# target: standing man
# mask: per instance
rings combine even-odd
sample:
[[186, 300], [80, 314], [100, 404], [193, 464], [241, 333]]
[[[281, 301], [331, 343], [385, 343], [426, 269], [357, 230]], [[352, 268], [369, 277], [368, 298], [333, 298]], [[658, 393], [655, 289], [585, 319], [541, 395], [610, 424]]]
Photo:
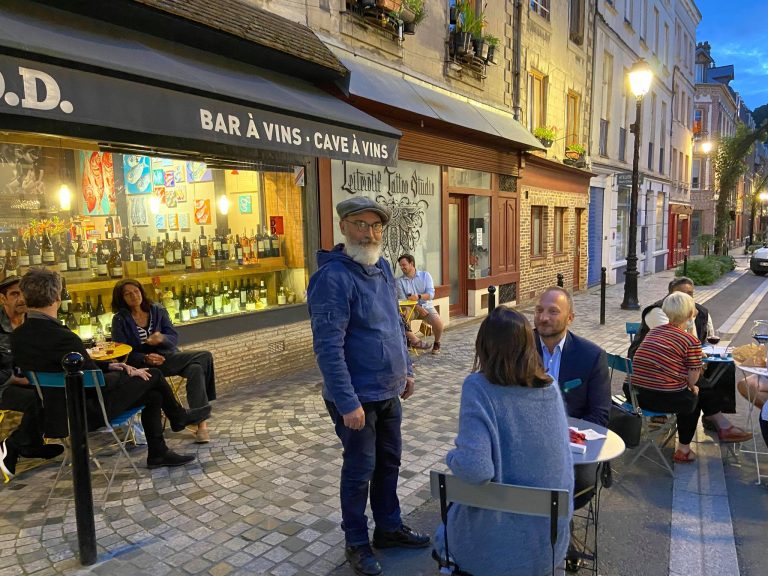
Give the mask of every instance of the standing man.
[[402, 300], [406, 299], [417, 302], [415, 316], [432, 327], [434, 336], [434, 342], [432, 348], [432, 354], [439, 354], [443, 324], [439, 314], [432, 303], [435, 294], [434, 283], [428, 271], [420, 271], [416, 269], [414, 256], [408, 254], [402, 254], [397, 261], [403, 274], [397, 281], [398, 299]]
[[[574, 318], [573, 301], [569, 292], [559, 287], [549, 287], [541, 294], [535, 308], [534, 321], [537, 348], [547, 372], [558, 384], [565, 402], [568, 415], [606, 427], [609, 419], [611, 404], [611, 385], [606, 354], [604, 350], [590, 341], [573, 333], [568, 329]], [[576, 465], [574, 469], [574, 510], [583, 507], [593, 496], [597, 478], [598, 465]], [[566, 557], [566, 569], [570, 572], [578, 572], [582, 558], [570, 545]], [[610, 475], [610, 468], [606, 468], [606, 474]]]
[[6, 482], [13, 478], [19, 457], [52, 459], [63, 452], [64, 448], [61, 444], [43, 444], [43, 409], [35, 389], [31, 386], [26, 378], [15, 374], [10, 342], [11, 332], [25, 321], [26, 304], [19, 286], [21, 280], [20, 276], [10, 276], [0, 282], [0, 361], [0, 409], [19, 412], [23, 414], [20, 424], [0, 446], [0, 469]]
[[338, 204], [336, 208], [345, 242], [328, 251], [318, 251], [318, 269], [311, 279], [307, 290], [316, 358], [324, 379], [323, 396], [329, 413], [344, 449], [340, 488], [342, 524], [346, 542], [345, 554], [356, 574], [370, 576], [382, 574], [382, 568], [371, 550], [365, 511], [370, 487], [370, 502], [375, 524], [372, 544], [379, 548], [396, 546], [418, 548], [429, 546], [429, 537], [414, 531], [402, 523], [399, 501], [396, 493], [401, 455], [401, 398], [406, 399], [414, 393], [414, 380], [397, 303], [395, 282], [389, 263], [381, 257], [383, 229], [391, 217], [388, 210], [367, 197], [353, 197]]

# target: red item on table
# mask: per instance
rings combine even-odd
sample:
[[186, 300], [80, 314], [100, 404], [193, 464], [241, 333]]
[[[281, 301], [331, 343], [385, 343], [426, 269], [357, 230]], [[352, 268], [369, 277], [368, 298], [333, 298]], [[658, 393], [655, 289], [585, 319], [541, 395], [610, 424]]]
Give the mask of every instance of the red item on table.
[[585, 434], [579, 432], [569, 427], [570, 442], [577, 444], [586, 444], [586, 438]]

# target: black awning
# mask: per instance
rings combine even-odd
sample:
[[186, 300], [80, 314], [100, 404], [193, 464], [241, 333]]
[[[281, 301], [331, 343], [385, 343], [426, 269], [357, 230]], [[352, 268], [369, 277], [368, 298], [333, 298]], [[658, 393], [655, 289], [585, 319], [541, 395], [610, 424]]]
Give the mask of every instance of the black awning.
[[416, 79], [338, 49], [333, 49], [334, 53], [351, 72], [348, 89], [350, 94], [387, 105], [509, 141], [516, 148], [527, 150], [543, 150], [541, 143], [508, 112], [481, 103], [452, 93], [447, 90]]
[[106, 126], [117, 130], [183, 138], [190, 140], [387, 165], [395, 165], [400, 132], [308, 83], [151, 36], [40, 5], [9, 0], [0, 15], [0, 69], [5, 85], [5, 98], [0, 101], [0, 123], [4, 114], [53, 120], [58, 127], [62, 123]]

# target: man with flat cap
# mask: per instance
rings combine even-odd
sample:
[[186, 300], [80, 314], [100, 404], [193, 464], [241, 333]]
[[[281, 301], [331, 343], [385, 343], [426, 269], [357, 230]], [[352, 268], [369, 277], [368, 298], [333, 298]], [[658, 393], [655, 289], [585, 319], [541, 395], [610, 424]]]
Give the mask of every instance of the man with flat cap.
[[340, 202], [336, 207], [345, 243], [318, 252], [318, 271], [309, 279], [308, 298], [316, 358], [324, 379], [323, 394], [327, 408], [343, 447], [343, 461], [340, 486], [342, 525], [346, 542], [346, 556], [357, 575], [372, 576], [382, 574], [382, 569], [371, 549], [365, 511], [369, 496], [374, 522], [373, 545], [378, 548], [395, 547], [421, 548], [430, 545], [429, 536], [414, 531], [402, 523], [399, 501], [396, 493], [401, 455], [401, 399], [408, 399], [414, 392], [414, 379], [397, 301], [395, 280], [389, 263], [381, 257], [383, 229], [390, 219], [390, 211], [369, 198], [358, 196]]
[[26, 304], [20, 288], [21, 277], [13, 275], [0, 281], [0, 409], [19, 412], [23, 414], [21, 422], [8, 438], [0, 444], [0, 471], [6, 483], [14, 477], [19, 456], [30, 458], [52, 458], [62, 453], [64, 448], [59, 444], [43, 444], [43, 408], [35, 389], [25, 377], [16, 375], [10, 343], [11, 332], [25, 321]]

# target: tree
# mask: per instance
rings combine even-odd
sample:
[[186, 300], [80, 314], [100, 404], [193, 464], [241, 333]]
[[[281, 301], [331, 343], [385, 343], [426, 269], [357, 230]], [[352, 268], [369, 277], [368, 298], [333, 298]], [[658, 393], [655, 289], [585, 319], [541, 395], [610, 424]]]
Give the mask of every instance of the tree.
[[[760, 194], [768, 189], [768, 171], [766, 171], [756, 175], [756, 179], [753, 183], [752, 190], [750, 210], [750, 240], [751, 244], [756, 244], [754, 229], [754, 222], [757, 215], [758, 206], [763, 203], [762, 202], [759, 197]], [[764, 232], [761, 227], [760, 234], [762, 235]], [[762, 227], [762, 222], [760, 222], [760, 226]]]
[[737, 186], [740, 178], [746, 173], [748, 166], [745, 159], [751, 151], [755, 142], [765, 140], [768, 135], [768, 123], [751, 132], [744, 124], [738, 124], [735, 135], [723, 137], [719, 143], [714, 163], [714, 167], [717, 189], [719, 193], [716, 209], [715, 242], [715, 254], [727, 254], [727, 238], [730, 221], [730, 212], [735, 209], [735, 198]]
[[752, 116], [755, 122], [756, 126], [761, 126], [768, 118], [768, 103], [758, 107], [752, 112]]

